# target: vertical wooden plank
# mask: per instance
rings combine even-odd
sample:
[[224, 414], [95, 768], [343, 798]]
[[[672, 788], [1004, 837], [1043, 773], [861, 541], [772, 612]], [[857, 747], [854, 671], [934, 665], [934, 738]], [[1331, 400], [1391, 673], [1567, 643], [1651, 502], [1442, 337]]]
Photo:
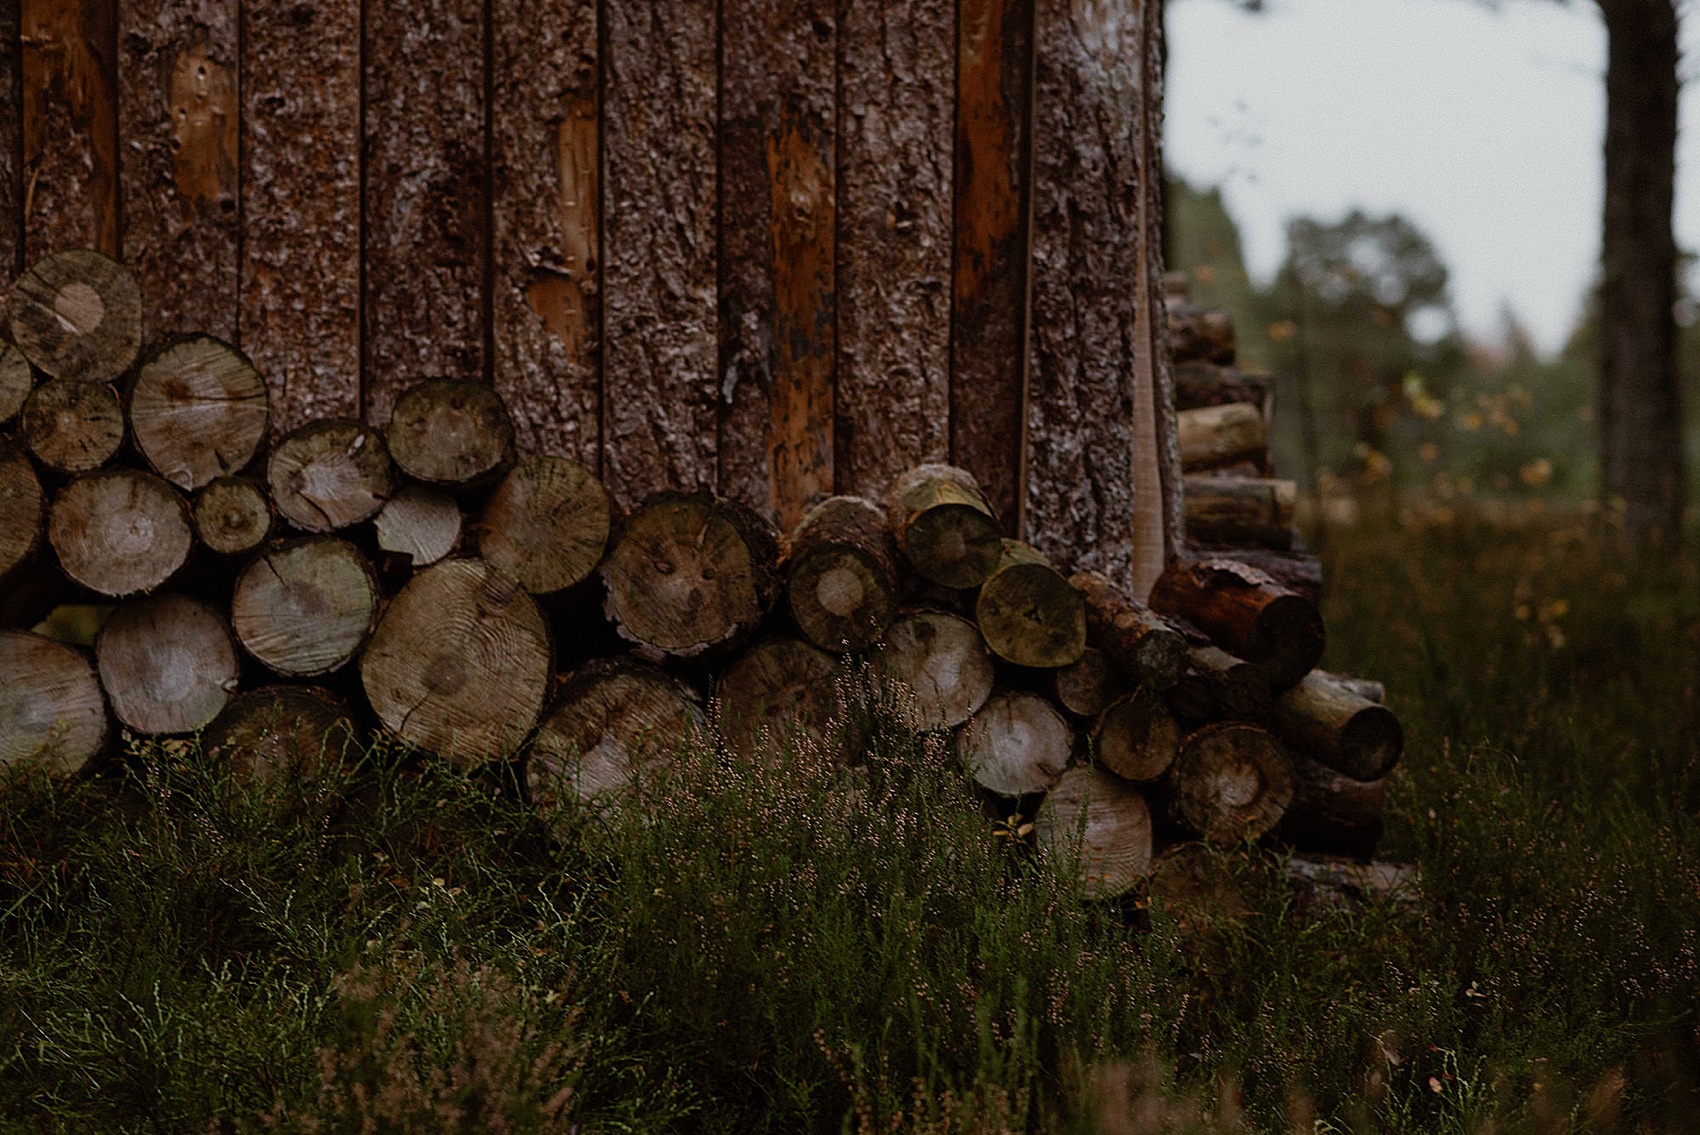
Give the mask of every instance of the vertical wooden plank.
[[951, 175], [954, 126], [956, 25], [954, 0], [840, 0], [840, 45], [838, 264], [837, 484], [841, 492], [881, 493], [895, 475], [916, 463], [946, 459], [949, 452], [949, 372], [952, 235]]
[[1155, 516], [1160, 549], [1161, 488], [1155, 453], [1152, 366], [1149, 335], [1139, 331], [1139, 283], [1147, 271], [1142, 195], [1156, 192], [1156, 171], [1146, 166], [1143, 69], [1146, 47], [1145, 0], [1035, 0], [1034, 154], [1026, 480], [1023, 515], [1025, 536], [1045, 553], [1077, 569], [1096, 569], [1135, 589], [1135, 546], [1144, 560]]
[[596, 0], [492, 0], [492, 124], [493, 382], [513, 413], [519, 445], [531, 451], [572, 458], [593, 470], [600, 470], [600, 148], [598, 132], [598, 25]]
[[715, 137], [717, 80], [716, 0], [604, 0], [604, 154], [606, 183], [604, 236], [604, 478], [613, 495], [629, 505], [662, 488], [712, 488], [717, 482], [716, 429], [717, 310]]
[[386, 424], [399, 393], [427, 377], [485, 380], [488, 252], [486, 154], [486, 28], [483, 0], [368, 0], [365, 6], [364, 79], [363, 412], [368, 422]]
[[[23, 183], [22, 169], [23, 149], [22, 128], [23, 120], [19, 0], [0, 0], [0, 314], [4, 314], [11, 287], [23, 267]], [[0, 321], [1, 328], [10, 321]]]
[[359, 412], [360, 336], [360, 0], [328, 0], [310, 5], [291, 0], [243, 0], [241, 202], [242, 238], [240, 340], [271, 388], [273, 432], [278, 435], [315, 418], [353, 415]]
[[1146, 513], [1136, 518], [1133, 581], [1137, 594], [1145, 597], [1168, 561], [1178, 555], [1184, 539], [1184, 481], [1179, 453], [1178, 427], [1166, 309], [1165, 267], [1167, 183], [1163, 178], [1162, 133], [1167, 51], [1163, 2], [1144, 6], [1146, 48], [1141, 101], [1145, 167], [1158, 184], [1154, 189], [1148, 182], [1141, 195], [1146, 271], [1142, 279], [1145, 294], [1140, 298], [1138, 332], [1151, 353], [1154, 397], [1155, 456], [1163, 495], [1158, 532], [1151, 532], [1152, 520]]
[[954, 203], [955, 247], [952, 321], [951, 462], [972, 471], [1007, 531], [1017, 531], [1022, 424], [1026, 305], [1026, 200], [1028, 165], [1027, 135], [1031, 93], [1032, 0], [958, 0], [958, 105], [956, 121]]
[[233, 341], [237, 332], [239, 193], [238, 177], [238, 13], [236, 0], [126, 0], [120, 12], [119, 59], [119, 126], [124, 145], [121, 178], [124, 258], [138, 277], [142, 295], [144, 337], [199, 330]]
[[120, 232], [115, 74], [117, 0], [21, 0], [23, 121], [24, 237], [27, 259], [32, 261], [54, 250], [88, 246], [118, 256]]
[[721, 407], [718, 433], [720, 492], [769, 511], [789, 531], [812, 501], [833, 492], [833, 408], [835, 263], [835, 0], [723, 0], [722, 85], [720, 112], [720, 217]]

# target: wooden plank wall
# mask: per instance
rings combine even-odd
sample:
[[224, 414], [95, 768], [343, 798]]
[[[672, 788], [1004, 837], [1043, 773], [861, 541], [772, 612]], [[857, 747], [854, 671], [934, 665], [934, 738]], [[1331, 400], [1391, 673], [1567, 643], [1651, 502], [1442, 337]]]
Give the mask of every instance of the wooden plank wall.
[[271, 382], [278, 430], [331, 414], [385, 422], [398, 393], [420, 379], [449, 375], [493, 383], [510, 401], [524, 446], [586, 462], [627, 506], [659, 487], [706, 487], [761, 505], [789, 526], [813, 500], [835, 491], [874, 494], [914, 462], [950, 460], [974, 470], [1004, 522], [1067, 564], [1102, 567], [1143, 588], [1162, 560], [1174, 516], [1155, 248], [1158, 112], [1156, 3], [1130, 0], [0, 0], [0, 288], [29, 261], [57, 248], [94, 245], [125, 256], [142, 281], [148, 336], [201, 329], [241, 344]]

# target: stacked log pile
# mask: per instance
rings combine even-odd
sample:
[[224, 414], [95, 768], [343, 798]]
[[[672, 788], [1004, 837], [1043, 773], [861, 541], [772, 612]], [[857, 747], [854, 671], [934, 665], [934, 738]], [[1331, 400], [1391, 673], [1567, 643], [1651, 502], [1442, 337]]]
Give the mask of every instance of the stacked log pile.
[[[465, 767], [512, 759], [544, 819], [617, 804], [694, 738], [740, 760], [777, 761], [800, 752], [854, 764], [860, 757], [842, 703], [853, 673], [866, 673], [886, 709], [917, 729], [951, 731], [956, 755], [999, 816], [1031, 816], [1039, 852], [1077, 868], [1086, 894], [1114, 897], [1141, 883], [1164, 842], [1276, 840], [1297, 848], [1368, 854], [1380, 832], [1381, 780], [1400, 755], [1400, 726], [1369, 686], [1316, 671], [1325, 638], [1313, 591], [1302, 580], [1203, 552], [1173, 562], [1145, 604], [1100, 574], [1073, 573], [1008, 535], [971, 475], [937, 464], [904, 472], [881, 501], [835, 496], [813, 505], [789, 534], [746, 505], [701, 492], [665, 491], [622, 503], [572, 460], [519, 453], [503, 399], [476, 382], [433, 378], [401, 393], [386, 429], [348, 419], [318, 420], [273, 438], [265, 382], [241, 352], [205, 334], [142, 347], [136, 284], [119, 264], [92, 252], [52, 255], [23, 275], [12, 298], [12, 340], [0, 355], [0, 573], [6, 601], [0, 641], [0, 763], [34, 756], [66, 774], [92, 765], [120, 735], [201, 736], [206, 753], [249, 776], [310, 775], [328, 745], [354, 744], [372, 732]], [[1267, 484], [1266, 447], [1242, 410], [1196, 427], [1216, 487]], [[80, 603], [111, 608], [89, 651], [26, 630], [55, 606]], [[1221, 400], [1182, 411], [1251, 405]]]

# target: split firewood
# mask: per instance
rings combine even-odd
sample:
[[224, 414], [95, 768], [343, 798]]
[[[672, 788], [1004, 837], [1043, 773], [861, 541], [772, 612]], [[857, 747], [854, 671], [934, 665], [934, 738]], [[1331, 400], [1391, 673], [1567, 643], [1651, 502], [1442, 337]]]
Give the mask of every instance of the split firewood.
[[419, 485], [409, 485], [398, 491], [386, 501], [373, 522], [379, 548], [386, 553], [408, 556], [412, 568], [422, 568], [438, 562], [452, 554], [459, 545], [463, 527], [463, 517], [458, 502], [449, 493]]
[[137, 448], [155, 472], [185, 491], [194, 492], [219, 477], [229, 476], [247, 467], [268, 435], [270, 417], [267, 386], [246, 355], [232, 346], [208, 335], [197, 335], [166, 344], [142, 363], [131, 386], [129, 408], [131, 432]]
[[1187, 645], [1183, 636], [1147, 606], [1133, 598], [1099, 572], [1079, 572], [1069, 581], [1084, 599], [1089, 641], [1100, 649], [1131, 680], [1160, 691], [1169, 688], [1184, 674], [1187, 664]]
[[78, 773], [104, 751], [111, 733], [106, 703], [95, 670], [82, 650], [41, 636], [21, 631], [0, 631], [0, 770], [25, 761], [38, 761], [43, 769], [56, 776]]
[[28, 361], [16, 347], [8, 342], [0, 339], [0, 425], [7, 423], [19, 414], [33, 387], [34, 377]]
[[37, 460], [47, 467], [63, 473], [85, 473], [101, 468], [117, 454], [125, 438], [124, 416], [117, 394], [109, 384], [71, 379], [53, 379], [33, 389], [25, 403], [20, 417], [19, 436]]
[[915, 467], [898, 478], [891, 491], [888, 512], [899, 549], [921, 575], [933, 582], [951, 588], [968, 589], [980, 586], [998, 565], [1002, 554], [1002, 536], [995, 515], [971, 474], [955, 466], [936, 464]]
[[1277, 697], [1270, 711], [1271, 726], [1293, 747], [1335, 771], [1360, 781], [1374, 781], [1384, 776], [1397, 764], [1403, 749], [1403, 729], [1396, 715], [1385, 708], [1361, 697], [1331, 675], [1319, 671], [1312, 673]]
[[493, 389], [480, 383], [450, 379], [436, 379], [413, 386], [396, 401], [387, 431], [390, 453], [398, 467], [410, 477], [433, 485], [453, 487], [485, 483], [513, 459], [514, 425], [505, 403]]
[[75, 582], [103, 595], [119, 597], [150, 591], [169, 579], [185, 562], [194, 542], [188, 511], [179, 493], [161, 478], [135, 470], [117, 469], [83, 475], [63, 487], [53, 502], [48, 529], [49, 540], [66, 575]]
[[807, 510], [793, 537], [787, 569], [787, 593], [791, 612], [804, 636], [820, 648], [841, 653], [861, 652], [876, 643], [898, 613], [896, 547], [882, 508], [859, 497], [835, 496]]
[[745, 759], [775, 761], [789, 748], [801, 744], [819, 751], [831, 741], [831, 732], [841, 724], [838, 682], [842, 673], [838, 657], [798, 639], [774, 639], [755, 644], [739, 655], [723, 672], [716, 686], [721, 734], [731, 751]]
[[478, 540], [480, 555], [536, 595], [560, 592], [588, 577], [602, 559], [611, 532], [612, 504], [603, 484], [579, 463], [559, 457], [531, 456], [520, 459], [503, 478], [484, 507], [480, 522]]
[[1293, 519], [1298, 487], [1292, 481], [1247, 477], [1187, 476], [1184, 483], [1185, 529], [1189, 540], [1203, 546], [1241, 547], [1249, 545], [1284, 551], [1291, 548], [1294, 536]]
[[1282, 586], [1291, 590], [1318, 606], [1322, 600], [1322, 575], [1321, 562], [1317, 557], [1295, 551], [1287, 552], [1245, 548], [1212, 550], [1190, 549], [1181, 552], [1180, 560], [1189, 564], [1211, 559], [1234, 561], [1262, 571]]
[[1267, 421], [1260, 407], [1247, 403], [1231, 403], [1182, 411], [1177, 414], [1177, 433], [1183, 470], [1189, 473], [1242, 462], [1251, 462], [1261, 467], [1266, 463], [1269, 440]]
[[1102, 651], [1093, 646], [1087, 646], [1077, 661], [1052, 672], [1052, 691], [1062, 708], [1076, 717], [1088, 720], [1096, 719], [1111, 703], [1125, 692], [1123, 679]]
[[976, 620], [987, 643], [996, 655], [1016, 665], [1050, 670], [1077, 661], [1086, 646], [1087, 628], [1083, 594], [1037, 550], [1019, 541], [1005, 540], [998, 565], [982, 585], [975, 607]]
[[1074, 751], [1075, 734], [1065, 718], [1047, 699], [1029, 692], [1008, 692], [991, 698], [956, 736], [955, 749], [959, 760], [975, 781], [988, 790], [1001, 796], [1016, 797], [1047, 790], [1066, 769]]
[[1143, 686], [1111, 703], [1098, 718], [1092, 729], [1093, 754], [1098, 763], [1124, 780], [1135, 783], [1155, 782], [1167, 773], [1177, 758], [1180, 742], [1180, 729], [1158, 692]]
[[1235, 357], [1235, 334], [1232, 319], [1226, 311], [1200, 307], [1189, 303], [1169, 301], [1166, 306], [1171, 354], [1175, 362], [1203, 361], [1220, 365], [1232, 365]]
[[95, 654], [100, 681], [116, 718], [128, 728], [143, 734], [170, 735], [191, 733], [208, 724], [222, 711], [237, 686], [239, 671], [238, 653], [225, 620], [207, 604], [183, 595], [167, 594], [133, 599], [119, 606], [97, 636]]
[[314, 533], [332, 532], [373, 518], [387, 500], [395, 487], [395, 469], [381, 431], [351, 419], [328, 419], [308, 423], [285, 436], [272, 448], [267, 467], [267, 481], [276, 509], [297, 528]]
[[50, 376], [101, 383], [110, 382], [129, 369], [141, 350], [141, 293], [133, 275], [121, 263], [102, 253], [87, 249], [73, 249], [50, 254], [25, 271], [12, 290], [12, 342], [36, 368]]
[[208, 483], [194, 498], [192, 513], [196, 532], [208, 549], [224, 555], [241, 555], [262, 545], [271, 533], [273, 522], [271, 503], [264, 490], [256, 483], [240, 477], [219, 477]]
[[1261, 664], [1243, 661], [1214, 646], [1197, 646], [1192, 649], [1189, 677], [1195, 677], [1202, 683], [1207, 701], [1204, 712], [1182, 714], [1200, 720], [1248, 720], [1260, 717], [1271, 705], [1272, 695], [1267, 667]]
[[1292, 801], [1294, 786], [1290, 758], [1276, 738], [1264, 729], [1249, 724], [1229, 723], [1206, 726], [1185, 738], [1168, 780], [1171, 813], [1187, 830], [1211, 842], [1233, 843], [1257, 839], [1273, 828]]
[[377, 616], [378, 589], [366, 556], [344, 540], [325, 535], [296, 539], [260, 553], [242, 570], [235, 582], [231, 605], [232, 629], [245, 651], [276, 672], [287, 677], [313, 677], [329, 673], [348, 663], [369, 637]]
[[968, 620], [943, 612], [922, 611], [909, 613], [892, 622], [874, 657], [874, 668], [882, 693], [902, 722], [915, 729], [951, 728], [966, 721], [986, 703], [992, 692], [995, 676], [995, 663], [978, 629]]
[[209, 760], [228, 769], [240, 779], [281, 786], [313, 780], [325, 768], [360, 759], [363, 738], [347, 705], [324, 689], [274, 684], [237, 694], [202, 733], [202, 749]]
[[1362, 782], [1345, 776], [1300, 753], [1290, 753], [1295, 776], [1293, 800], [1272, 833], [1277, 842], [1298, 850], [1368, 859], [1374, 855], [1382, 835], [1385, 792], [1385, 780]]
[[1326, 643], [1323, 622], [1315, 604], [1280, 585], [1264, 573], [1231, 559], [1171, 562], [1151, 590], [1152, 608], [1181, 618], [1199, 628], [1232, 655], [1266, 666], [1272, 689], [1284, 689], [1298, 682], [1320, 659]]
[[1196, 361], [1179, 363], [1172, 369], [1176, 409], [1180, 411], [1233, 403], [1247, 403], [1260, 407], [1268, 419], [1274, 382], [1272, 376], [1264, 372], [1248, 371]]
[[1090, 899], [1114, 898], [1132, 889], [1149, 872], [1153, 850], [1152, 818], [1142, 792], [1097, 767], [1078, 766], [1063, 773], [1044, 798], [1035, 819], [1035, 836], [1041, 859], [1063, 865], [1078, 881], [1084, 896]]
[[0, 437], [0, 580], [27, 560], [38, 545], [44, 518], [44, 495], [34, 467], [25, 455], [9, 442]]

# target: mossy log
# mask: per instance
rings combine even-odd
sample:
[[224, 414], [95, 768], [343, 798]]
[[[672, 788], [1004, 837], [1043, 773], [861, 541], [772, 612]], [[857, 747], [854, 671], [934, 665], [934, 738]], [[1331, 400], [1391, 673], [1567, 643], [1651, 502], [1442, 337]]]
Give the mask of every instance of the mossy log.
[[170, 343], [152, 354], [139, 367], [130, 389], [129, 421], [136, 447], [154, 471], [183, 490], [193, 492], [215, 480], [246, 469], [268, 435], [270, 419], [267, 386], [246, 355], [234, 347], [208, 335], [196, 335]]
[[1178, 616], [1205, 632], [1223, 649], [1240, 658], [1266, 666], [1272, 688], [1279, 690], [1294, 685], [1319, 662], [1325, 646], [1325, 633], [1321, 615], [1313, 602], [1282, 586], [1266, 574], [1232, 559], [1171, 562], [1153, 587], [1150, 601], [1155, 610]]
[[1271, 726], [1291, 746], [1341, 774], [1360, 781], [1376, 781], [1392, 770], [1403, 752], [1403, 730], [1398, 718], [1389, 710], [1362, 697], [1332, 675], [1315, 670], [1276, 698], [1269, 715]]
[[493, 389], [480, 383], [451, 379], [436, 379], [413, 386], [396, 401], [387, 430], [390, 452], [397, 466], [412, 478], [435, 486], [457, 487], [487, 482], [514, 459], [514, 425], [505, 403]]
[[1087, 636], [1085, 602], [1081, 593], [1034, 548], [1017, 540], [1005, 540], [999, 563], [981, 587], [975, 608], [976, 622], [994, 654], [1015, 665], [1043, 669], [1054, 669], [1077, 661], [1084, 650]]
[[53, 503], [48, 528], [49, 540], [67, 577], [104, 596], [120, 597], [150, 591], [166, 581], [185, 563], [194, 541], [187, 507], [177, 491], [162, 479], [141, 471], [118, 469], [86, 474], [61, 488]]
[[612, 530], [612, 505], [606, 489], [582, 464], [564, 458], [535, 455], [522, 458], [507, 472], [484, 507], [478, 529], [479, 550], [483, 558], [521, 583], [530, 593], [541, 595], [563, 591], [588, 577], [602, 559]]
[[793, 535], [787, 567], [787, 594], [791, 613], [804, 637], [822, 649], [843, 653], [861, 652], [878, 641], [898, 612], [897, 552], [884, 511], [870, 500], [836, 495], [807, 510]]
[[1046, 795], [1035, 818], [1035, 834], [1040, 858], [1058, 864], [1077, 879], [1084, 896], [1091, 899], [1116, 898], [1132, 889], [1149, 873], [1153, 851], [1152, 816], [1141, 790], [1096, 767], [1078, 766], [1063, 773]]
[[50, 775], [61, 776], [77, 773], [105, 751], [111, 732], [106, 702], [93, 666], [82, 650], [35, 634], [19, 631], [0, 631], [0, 771], [24, 761], [37, 761]]
[[952, 728], [965, 722], [984, 705], [992, 693], [995, 677], [994, 660], [977, 628], [968, 620], [944, 612], [914, 611], [899, 617], [889, 628], [874, 657], [874, 668], [881, 691], [901, 720], [916, 729]]
[[1075, 750], [1075, 732], [1058, 709], [1047, 699], [1031, 692], [1013, 691], [993, 696], [968, 722], [954, 741], [959, 761], [977, 783], [1000, 796], [1017, 797], [1046, 790], [1064, 773]]
[[898, 547], [909, 563], [926, 579], [946, 587], [968, 589], [980, 586], [996, 569], [1003, 554], [1002, 537], [996, 517], [971, 474], [955, 466], [936, 464], [915, 467], [898, 478], [889, 494], [888, 512]]
[[240, 670], [237, 652], [226, 620], [207, 604], [182, 595], [166, 594], [132, 599], [119, 606], [96, 637], [95, 652], [100, 680], [117, 720], [138, 733], [154, 735], [187, 735], [207, 725], [221, 712], [236, 689]]
[[1088, 641], [1097, 647], [1132, 681], [1160, 691], [1170, 688], [1184, 674], [1187, 664], [1187, 645], [1184, 637], [1156, 613], [1098, 572], [1078, 572], [1069, 580], [1083, 597]]
[[1171, 816], [1190, 832], [1213, 843], [1234, 843], [1257, 839], [1271, 830], [1289, 806], [1294, 792], [1294, 777], [1289, 756], [1274, 736], [1258, 726], [1239, 723], [1209, 725], [1185, 737], [1168, 781]]

